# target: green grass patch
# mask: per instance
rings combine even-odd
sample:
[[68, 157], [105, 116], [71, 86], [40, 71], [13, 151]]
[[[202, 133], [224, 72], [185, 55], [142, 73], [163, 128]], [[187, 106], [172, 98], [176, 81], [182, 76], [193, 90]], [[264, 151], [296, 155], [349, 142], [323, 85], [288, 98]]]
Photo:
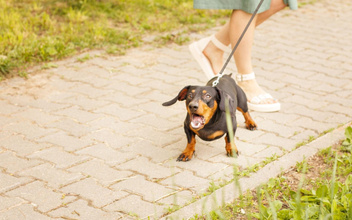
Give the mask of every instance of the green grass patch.
[[[193, 10], [193, 0], [187, 0], [99, 0], [28, 0], [24, 1], [10, 0], [0, 0], [0, 77], [7, 76], [31, 65], [35, 65], [42, 62], [48, 62], [61, 59], [89, 49], [105, 49], [108, 53], [123, 54], [129, 48], [144, 44], [143, 37], [151, 34], [161, 36], [153, 41], [159, 44], [163, 43], [174, 42], [181, 44], [188, 41], [187, 35], [191, 31], [197, 31], [216, 25], [218, 18], [227, 17], [231, 11], [215, 10]], [[175, 30], [185, 31], [182, 35], [174, 34]]]
[[275, 219], [286, 220], [324, 219], [328, 220], [331, 219], [348, 220], [352, 219], [352, 134], [352, 128], [348, 127], [345, 131], [346, 139], [340, 144], [323, 150], [313, 157], [309, 159], [305, 159], [299, 163], [290, 171], [284, 173], [278, 177], [270, 179], [267, 183], [259, 187], [255, 190], [245, 192], [233, 203], [221, 207], [205, 215], [198, 215], [191, 219], [261, 219], [270, 220]]

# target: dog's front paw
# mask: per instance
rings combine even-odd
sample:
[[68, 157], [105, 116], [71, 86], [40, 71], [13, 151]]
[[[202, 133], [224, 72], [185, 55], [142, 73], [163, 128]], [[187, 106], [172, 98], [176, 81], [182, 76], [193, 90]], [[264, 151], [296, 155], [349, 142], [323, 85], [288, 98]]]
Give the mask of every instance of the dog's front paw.
[[191, 160], [195, 151], [184, 151], [177, 159], [177, 161], [186, 161], [184, 162]]
[[233, 157], [233, 155], [234, 157], [233, 152], [235, 152], [238, 157], [239, 155], [239, 151], [236, 149], [233, 151], [230, 147], [230, 149], [226, 148], [226, 152], [228, 157]]

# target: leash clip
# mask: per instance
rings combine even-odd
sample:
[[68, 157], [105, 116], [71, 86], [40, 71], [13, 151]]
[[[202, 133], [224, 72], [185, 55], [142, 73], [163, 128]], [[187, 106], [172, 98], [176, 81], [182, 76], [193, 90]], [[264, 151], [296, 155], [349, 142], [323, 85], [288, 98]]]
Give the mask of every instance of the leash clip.
[[217, 86], [219, 82], [220, 79], [222, 78], [223, 74], [218, 74], [217, 79], [213, 81], [212, 86], [213, 87]]

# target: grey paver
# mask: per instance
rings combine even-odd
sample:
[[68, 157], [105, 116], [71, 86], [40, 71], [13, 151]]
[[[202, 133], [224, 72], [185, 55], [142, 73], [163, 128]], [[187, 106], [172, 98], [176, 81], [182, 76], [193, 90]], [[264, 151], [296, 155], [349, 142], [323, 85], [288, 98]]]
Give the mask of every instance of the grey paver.
[[88, 178], [69, 185], [61, 189], [64, 192], [69, 195], [72, 194], [79, 195], [79, 196], [92, 202], [93, 206], [97, 207], [101, 207], [107, 205], [128, 195], [128, 193], [123, 191], [117, 190], [119, 191], [113, 191], [98, 184], [95, 180], [91, 178]]
[[9, 150], [16, 152], [18, 156], [26, 156], [38, 151], [44, 149], [48, 147], [48, 144], [42, 143], [42, 144], [30, 141], [24, 138], [24, 136], [12, 133], [12, 135], [4, 138], [1, 140], [0, 145], [1, 146], [6, 149]]
[[63, 197], [63, 194], [59, 192], [55, 192], [55, 191], [46, 187], [43, 182], [36, 181], [20, 187], [6, 193], [7, 196], [15, 197], [19, 197], [33, 204], [36, 208], [42, 212], [47, 212], [55, 208], [59, 207], [63, 204], [71, 201], [75, 199], [73, 196], [67, 196]]
[[[39, 142], [48, 143], [49, 143], [55, 146], [62, 147], [65, 151], [70, 152], [72, 152], [81, 149], [90, 145], [91, 145], [91, 141], [86, 138], [81, 138], [71, 135], [66, 132], [60, 131], [55, 133], [47, 135], [46, 136], [36, 140]], [[82, 130], [84, 130], [84, 126], [82, 126]], [[72, 130], [76, 130], [73, 127]]]
[[43, 159], [41, 160], [52, 162], [56, 167], [61, 168], [67, 168], [73, 165], [77, 164], [86, 160], [89, 159], [87, 156], [75, 155], [71, 153], [69, 153], [57, 147], [53, 147], [40, 151], [38, 151], [29, 156], [29, 158]]
[[15, 153], [9, 151], [5, 151], [5, 152], [0, 153], [0, 167], [5, 169], [6, 171], [7, 172], [13, 174], [24, 169], [26, 169], [37, 165], [43, 162], [36, 160], [30, 160], [21, 158], [16, 156]]
[[118, 183], [111, 186], [112, 189], [118, 190], [122, 190], [127, 191], [134, 194], [140, 195], [143, 199], [148, 201], [150, 202], [154, 202], [159, 200], [172, 194], [175, 191], [162, 185], [157, 183], [146, 180], [145, 177], [137, 175], [122, 181]]
[[1, 219], [5, 220], [10, 219], [18, 219], [37, 220], [48, 220], [51, 218], [47, 216], [42, 214], [41, 213], [34, 210], [35, 208], [36, 207], [32, 205], [34, 204], [22, 204], [24, 205], [14, 207], [14, 208], [8, 210], [1, 213]]
[[139, 196], [133, 195], [129, 195], [131, 196], [126, 197], [107, 206], [103, 209], [111, 212], [118, 211], [125, 213], [127, 213], [132, 216], [134, 217], [145, 218], [149, 216], [158, 216], [158, 212], [159, 213], [165, 209], [161, 206], [155, 203], [151, 203], [143, 201]]
[[69, 184], [85, 177], [82, 174], [78, 173], [71, 173], [61, 169], [57, 168], [50, 164], [46, 163], [25, 170], [18, 175], [32, 177], [38, 180], [40, 180], [44, 182], [50, 187], [57, 189], [65, 185]]
[[62, 207], [56, 210], [50, 212], [47, 214], [55, 218], [72, 219], [118, 219], [123, 218], [124, 214], [117, 212], [106, 212], [95, 208], [90, 206], [88, 202], [83, 200], [79, 200], [72, 203], [68, 206]]
[[22, 204], [26, 202], [23, 199], [10, 197], [1, 196], [0, 199], [0, 214], [3, 210], [8, 209], [12, 207], [19, 206], [17, 205]]
[[94, 178], [98, 180], [102, 185], [107, 186], [111, 185], [115, 182], [123, 180], [132, 175], [134, 173], [127, 171], [120, 171], [112, 168], [104, 163], [103, 161], [95, 159], [95, 160], [88, 161], [84, 163], [80, 164], [69, 169], [70, 172], [77, 173], [81, 173], [87, 176], [93, 177]]
[[177, 168], [173, 167], [166, 167], [152, 162], [148, 159], [144, 157], [140, 156], [123, 164], [118, 165], [118, 169], [125, 170], [135, 171], [135, 172], [146, 175], [151, 179], [157, 179], [169, 177], [179, 171]]
[[33, 181], [31, 178], [19, 177], [4, 173], [0, 173], [0, 193], [5, 192], [20, 186], [29, 182]]
[[127, 152], [122, 152], [111, 147], [105, 144], [97, 144], [92, 146], [91, 146], [81, 150], [74, 152], [78, 155], [88, 155], [92, 157], [104, 160], [105, 163], [109, 165], [115, 165], [123, 163], [132, 159], [136, 157], [137, 155]]

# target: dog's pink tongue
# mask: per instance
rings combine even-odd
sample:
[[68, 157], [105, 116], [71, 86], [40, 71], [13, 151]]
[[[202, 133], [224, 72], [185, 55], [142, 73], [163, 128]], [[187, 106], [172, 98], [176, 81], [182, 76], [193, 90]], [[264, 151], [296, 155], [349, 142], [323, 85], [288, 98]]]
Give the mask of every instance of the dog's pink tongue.
[[194, 115], [192, 119], [191, 124], [193, 128], [198, 128], [202, 125], [203, 121], [202, 117]]

